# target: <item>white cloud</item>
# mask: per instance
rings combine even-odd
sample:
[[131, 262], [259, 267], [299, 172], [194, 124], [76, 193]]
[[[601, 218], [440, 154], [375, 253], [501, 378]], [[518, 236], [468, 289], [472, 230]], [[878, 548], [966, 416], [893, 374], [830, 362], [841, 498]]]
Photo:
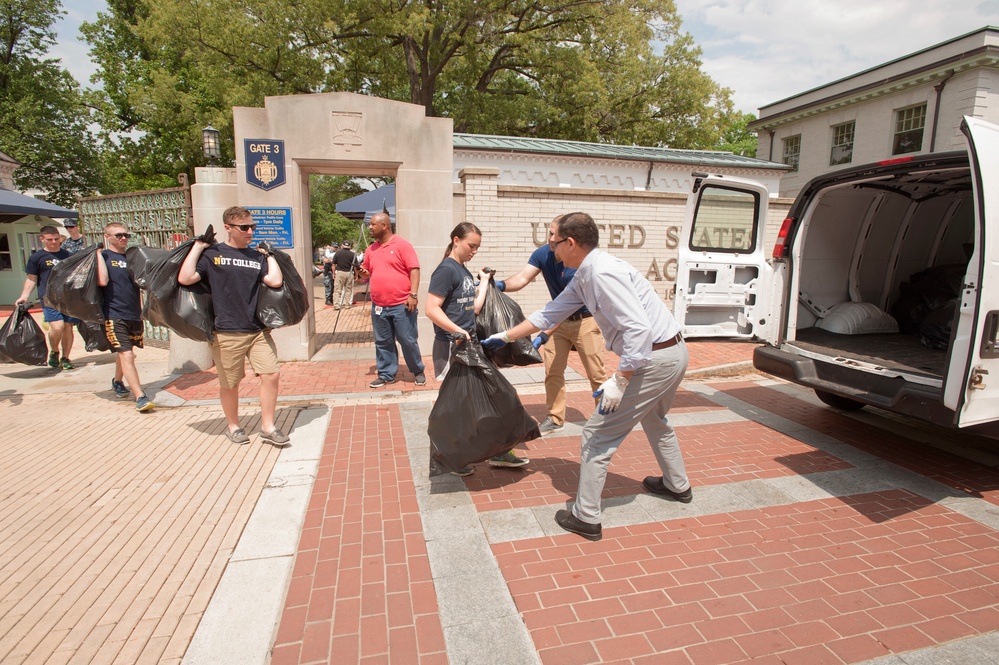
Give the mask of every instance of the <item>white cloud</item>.
[[736, 107], [745, 112], [757, 113], [759, 107], [926, 48], [988, 25], [999, 25], [999, 0], [973, 0], [967, 5], [930, 0], [727, 0], [674, 0], [683, 21], [682, 29], [690, 33], [701, 48], [704, 71], [720, 84], [731, 89]]

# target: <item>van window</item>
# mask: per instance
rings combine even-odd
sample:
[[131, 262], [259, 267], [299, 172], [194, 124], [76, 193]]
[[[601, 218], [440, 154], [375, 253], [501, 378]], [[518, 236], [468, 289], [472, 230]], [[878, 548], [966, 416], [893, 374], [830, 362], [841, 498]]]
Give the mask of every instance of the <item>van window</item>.
[[755, 250], [759, 193], [735, 190], [714, 186], [707, 186], [702, 189], [695, 214], [690, 243], [691, 250], [701, 250], [740, 253], [751, 253]]

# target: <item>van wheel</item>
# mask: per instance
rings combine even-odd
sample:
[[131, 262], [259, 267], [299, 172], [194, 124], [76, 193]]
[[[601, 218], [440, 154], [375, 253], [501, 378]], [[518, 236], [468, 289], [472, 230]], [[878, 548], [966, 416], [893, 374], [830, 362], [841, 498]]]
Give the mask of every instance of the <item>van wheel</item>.
[[834, 408], [845, 411], [851, 411], [858, 410], [864, 407], [864, 403], [848, 398], [821, 390], [815, 389], [815, 392], [820, 401]]

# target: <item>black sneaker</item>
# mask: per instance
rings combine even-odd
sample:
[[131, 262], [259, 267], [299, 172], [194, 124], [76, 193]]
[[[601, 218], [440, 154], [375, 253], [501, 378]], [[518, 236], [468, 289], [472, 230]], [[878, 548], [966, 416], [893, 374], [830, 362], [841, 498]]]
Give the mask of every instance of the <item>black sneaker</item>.
[[457, 470], [449, 472], [453, 475], [461, 477], [465, 477], [474, 474], [474, 468], [469, 465]]
[[123, 382], [112, 379], [112, 388], [118, 397], [123, 399], [130, 397], [130, 391], [123, 383]]
[[564, 426], [556, 423], [550, 415], [540, 424], [539, 429], [542, 436], [559, 432], [563, 430]]
[[50, 352], [47, 363], [50, 368], [59, 368], [59, 352]]
[[511, 450], [502, 455], [496, 456], [489, 459], [489, 464], [493, 466], [515, 468], [522, 467], [529, 464], [529, 459], [516, 456]]
[[675, 492], [669, 489], [665, 486], [661, 477], [650, 476], [645, 478], [642, 484], [648, 491], [685, 504], [692, 502], [692, 488], [688, 487], [688, 489], [682, 492]]
[[555, 521], [559, 526], [567, 531], [574, 533], [592, 541], [599, 541], [602, 537], [602, 528], [601, 524], [591, 524], [583, 522], [574, 516], [570, 510], [558, 510], [555, 516]]
[[386, 379], [378, 377], [369, 384], [369, 388], [379, 388], [384, 386], [395, 382], [396, 378]]
[[426, 385], [427, 381], [424, 373], [416, 374], [415, 380], [415, 384], [419, 386]]

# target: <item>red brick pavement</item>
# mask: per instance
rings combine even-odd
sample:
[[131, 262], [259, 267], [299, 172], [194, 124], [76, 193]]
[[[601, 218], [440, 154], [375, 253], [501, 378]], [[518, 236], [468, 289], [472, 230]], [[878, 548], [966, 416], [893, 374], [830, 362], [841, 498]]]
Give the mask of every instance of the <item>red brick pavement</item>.
[[271, 661], [273, 665], [296, 663], [448, 663], [409, 460], [397, 405], [334, 408], [300, 542], [294, 570]]
[[571, 535], [492, 545], [494, 552], [543, 662], [561, 665], [591, 663], [679, 663], [703, 665], [747, 663], [848, 664], [992, 631], [999, 625], [999, 533], [906, 491], [899, 490], [605, 530], [604, 541], [592, 544]]

